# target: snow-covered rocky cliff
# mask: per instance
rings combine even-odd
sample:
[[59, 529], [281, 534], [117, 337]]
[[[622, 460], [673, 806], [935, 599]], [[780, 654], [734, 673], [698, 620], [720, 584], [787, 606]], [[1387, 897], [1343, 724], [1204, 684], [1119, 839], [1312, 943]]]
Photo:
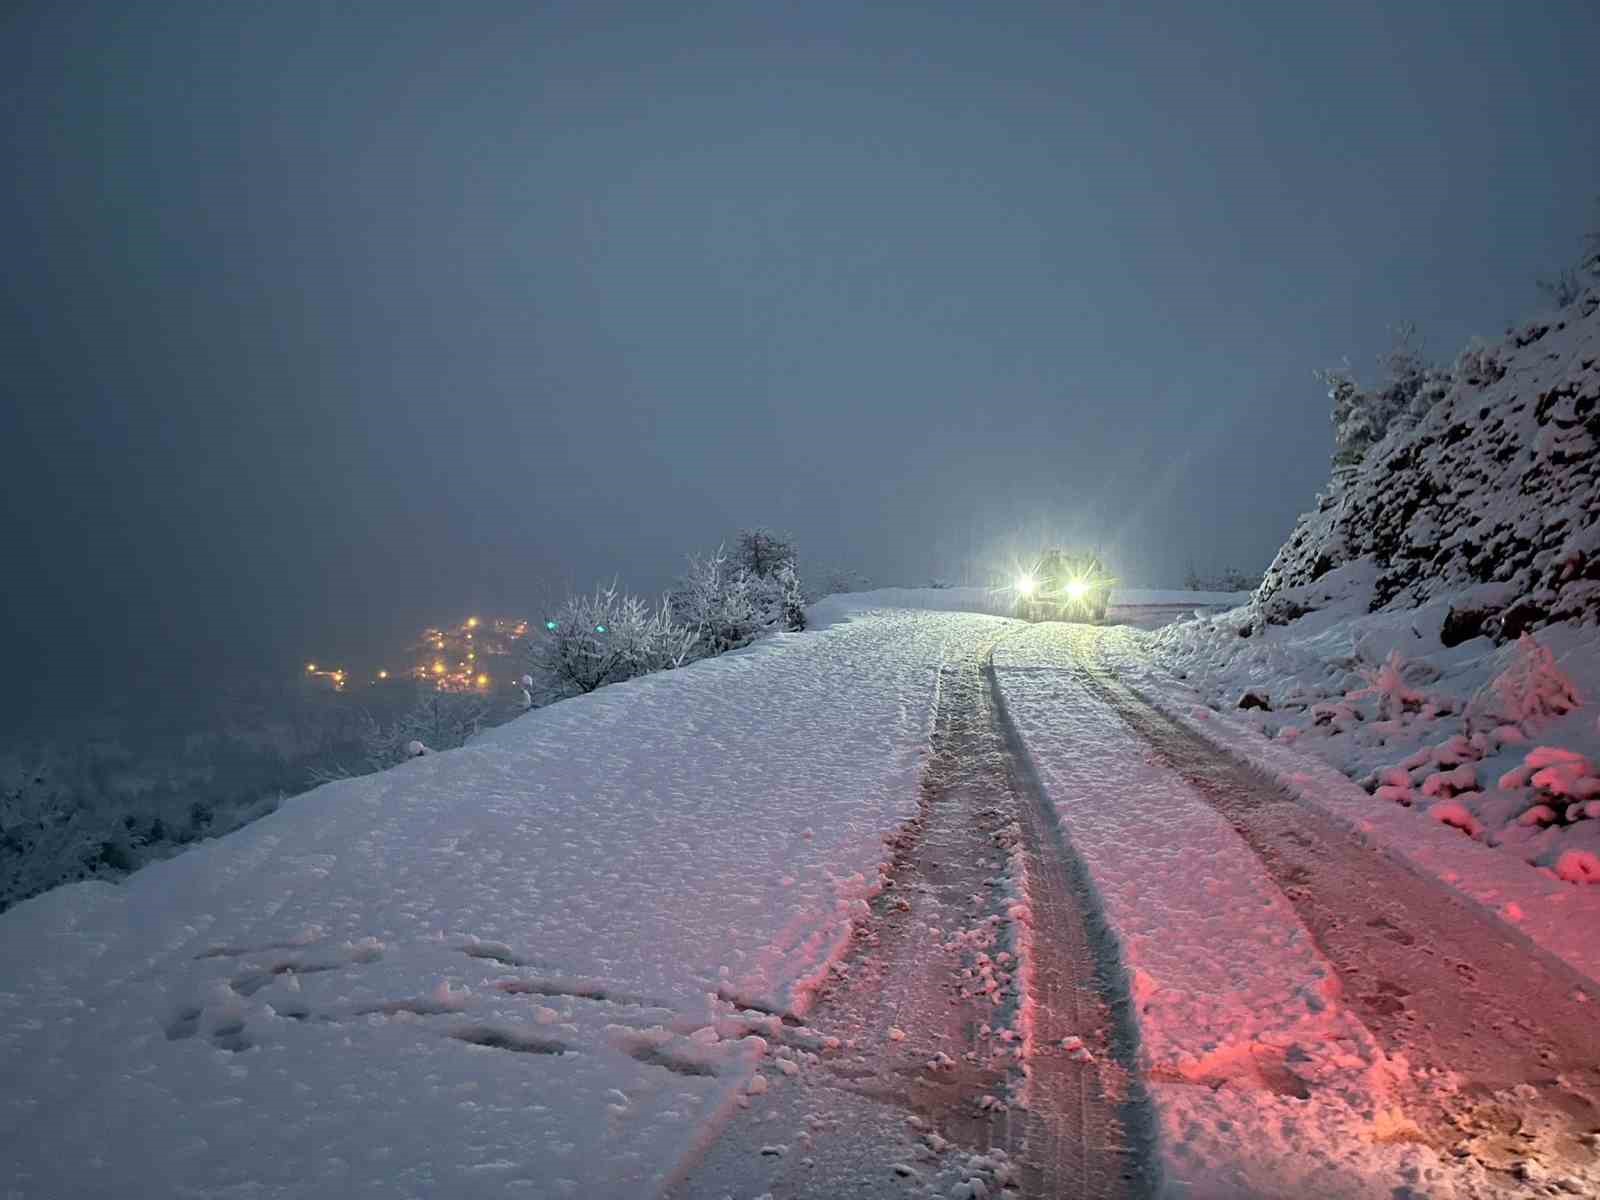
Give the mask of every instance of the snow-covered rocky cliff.
[[1447, 646], [1483, 631], [1500, 643], [1551, 622], [1600, 620], [1600, 367], [1600, 289], [1591, 288], [1576, 304], [1513, 329], [1500, 344], [1471, 347], [1458, 359], [1449, 391], [1414, 425], [1398, 424], [1355, 468], [1340, 472], [1315, 509], [1303, 516], [1268, 571], [1255, 599], [1265, 620], [1281, 623], [1318, 607], [1329, 595], [1315, 584], [1341, 565], [1365, 560], [1378, 570], [1370, 601], [1373, 610], [1414, 608], [1442, 595], [1464, 593], [1444, 631]]
[[1354, 467], [1343, 468], [1292, 532], [1248, 606], [1167, 627], [1149, 638], [1153, 655], [1213, 709], [1231, 711], [1265, 735], [1318, 755], [1364, 786], [1377, 804], [1403, 804], [1570, 883], [1600, 882], [1600, 499], [1600, 290], [1592, 288], [1572, 305], [1514, 328], [1500, 344], [1472, 347], [1457, 360], [1447, 388], [1417, 421], [1394, 424]]

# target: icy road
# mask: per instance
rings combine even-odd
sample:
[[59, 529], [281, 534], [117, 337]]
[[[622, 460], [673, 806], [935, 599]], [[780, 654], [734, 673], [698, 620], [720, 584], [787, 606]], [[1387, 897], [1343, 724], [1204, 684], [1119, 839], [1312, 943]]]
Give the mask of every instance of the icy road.
[[[535, 711], [454, 751], [299, 796], [270, 817], [127, 880], [59, 888], [0, 917], [0, 1196], [396, 1197], [1185, 1196], [1443, 1197], [1600, 1194], [1600, 992], [1581, 944], [1560, 930], [1594, 914], [1519, 876], [1469, 890], [1432, 877], [1429, 856], [1342, 817], [1337, 779], [1288, 776], [1234, 731], [1184, 715], [1125, 628], [1021, 625], [997, 616], [931, 611], [963, 600], [935, 592], [838, 598], [818, 607], [814, 631]], [[1483, 872], [1532, 871], [1484, 850]]]

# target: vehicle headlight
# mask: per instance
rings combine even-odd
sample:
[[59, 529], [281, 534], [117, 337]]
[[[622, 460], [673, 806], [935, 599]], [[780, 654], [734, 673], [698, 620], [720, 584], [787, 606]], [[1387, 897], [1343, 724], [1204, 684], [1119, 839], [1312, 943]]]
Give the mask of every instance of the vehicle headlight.
[[1090, 593], [1091, 585], [1086, 579], [1074, 579], [1067, 584], [1066, 591], [1069, 599], [1076, 601], [1084, 599]]
[[1023, 596], [1029, 596], [1036, 590], [1037, 582], [1031, 575], [1024, 574], [1017, 578], [1014, 585], [1017, 592]]

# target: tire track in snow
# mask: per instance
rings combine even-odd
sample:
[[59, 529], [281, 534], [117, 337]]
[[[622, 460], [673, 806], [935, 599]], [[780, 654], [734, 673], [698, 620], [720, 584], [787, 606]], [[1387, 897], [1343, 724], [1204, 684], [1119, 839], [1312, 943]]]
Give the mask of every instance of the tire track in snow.
[[[1131, 1198], [1151, 1193], [1136, 1081], [1121, 1063], [1127, 1049], [1100, 991], [1113, 976], [1101, 967], [1063, 840], [1008, 732], [992, 673], [993, 639], [941, 669], [919, 814], [894, 838], [891, 882], [858, 927], [851, 948], [808, 1015], [809, 1028], [789, 1031], [796, 1046], [828, 1044], [821, 1054], [778, 1060], [779, 1073], [759, 1082], [759, 1104], [743, 1109], [668, 1194], [688, 1197], [740, 1188], [775, 1196], [877, 1197], [921, 1181], [944, 1195]], [[1016, 901], [999, 884], [1008, 859], [1021, 865], [1031, 933], [1006, 923]], [[1027, 941], [1027, 1006], [1019, 1012], [1014, 972], [1018, 933]], [[1075, 1057], [1059, 1044], [1068, 1034], [1082, 1039], [1089, 1051]], [[1026, 1080], [1017, 1050], [1027, 1046]]]
[[1563, 966], [1510, 935], [1497, 921], [1298, 801], [1264, 773], [1165, 714], [1105, 668], [1104, 632], [1072, 631], [1081, 677], [1095, 695], [1230, 823], [1292, 905], [1339, 977], [1345, 1000], [1389, 1054], [1409, 1064], [1411, 1085], [1403, 1102], [1420, 1138], [1442, 1150], [1529, 1183], [1549, 1177], [1571, 1181], [1585, 1194], [1600, 1192], [1600, 1015]]
[[[1046, 1195], [1139, 1196], [1156, 1193], [1155, 1119], [1138, 1072], [1138, 1033], [1116, 942], [1094, 900], [1081, 863], [1070, 845], [1006, 707], [993, 664], [994, 641], [980, 655], [991, 729], [1004, 746], [1010, 786], [1019, 806], [1032, 930], [1028, 985], [1032, 1055], [1028, 1096], [1037, 1138], [1041, 1136], [1051, 1155]], [[1065, 1039], [1082, 1038], [1098, 1050], [1100, 1066], [1094, 1071], [1060, 1049]]]

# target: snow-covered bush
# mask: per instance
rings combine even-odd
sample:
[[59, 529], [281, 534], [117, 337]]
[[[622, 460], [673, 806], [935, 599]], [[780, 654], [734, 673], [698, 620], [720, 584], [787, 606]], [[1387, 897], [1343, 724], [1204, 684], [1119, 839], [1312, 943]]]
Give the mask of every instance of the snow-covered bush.
[[670, 599], [673, 614], [697, 634], [699, 654], [710, 656], [746, 645], [763, 634], [775, 630], [799, 631], [805, 628], [804, 610], [807, 598], [794, 563], [792, 545], [764, 531], [742, 532], [738, 548], [731, 556], [723, 546], [710, 556], [691, 556], [688, 573]]
[[677, 667], [689, 660], [697, 644], [697, 631], [683, 623], [665, 598], [654, 610], [640, 598], [620, 592], [615, 584], [597, 588], [593, 594], [569, 598], [529, 647], [529, 671], [536, 698], [543, 702], [589, 693], [602, 686], [652, 672]]
[[1556, 662], [1551, 652], [1530, 634], [1524, 632], [1518, 639], [1513, 660], [1474, 696], [1468, 706], [1468, 714], [1474, 724], [1526, 726], [1564, 715], [1579, 706], [1581, 701], [1572, 682]]
[[695, 633], [699, 654], [713, 656], [748, 644], [763, 630], [762, 616], [753, 577], [747, 570], [733, 562], [722, 546], [717, 551], [704, 557], [691, 556], [688, 571], [669, 601], [675, 617]]
[[1383, 663], [1377, 667], [1359, 669], [1367, 686], [1347, 693], [1346, 699], [1351, 701], [1370, 697], [1377, 698], [1379, 719], [1395, 720], [1408, 710], [1419, 710], [1426, 697], [1423, 693], [1410, 687], [1404, 677], [1406, 664], [1398, 650], [1391, 650]]

